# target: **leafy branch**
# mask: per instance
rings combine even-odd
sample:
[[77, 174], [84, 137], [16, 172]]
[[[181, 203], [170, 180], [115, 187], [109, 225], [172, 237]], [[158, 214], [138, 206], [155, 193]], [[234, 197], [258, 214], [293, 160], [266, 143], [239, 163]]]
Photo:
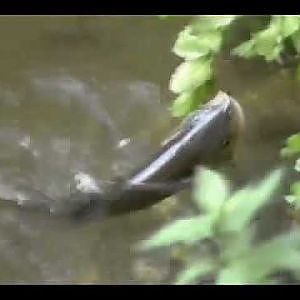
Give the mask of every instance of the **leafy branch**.
[[[277, 272], [285, 270], [289, 271], [297, 277], [300, 273], [300, 231], [297, 230], [277, 236], [270, 240], [256, 242], [256, 225], [255, 219], [256, 213], [271, 201], [276, 190], [279, 186], [283, 175], [281, 170], [275, 170], [268, 176], [258, 183], [246, 186], [238, 191], [231, 191], [229, 181], [222, 175], [211, 170], [202, 169], [196, 174], [193, 192], [193, 200], [199, 209], [199, 214], [192, 217], [178, 220], [166, 226], [140, 244], [140, 249], [146, 250], [164, 247], [169, 247], [179, 257], [183, 260], [185, 267], [178, 275], [176, 284], [185, 284], [210, 281], [220, 284], [276, 283], [281, 280], [275, 276]], [[179, 33], [172, 51], [184, 60], [176, 69], [170, 80], [170, 90], [177, 95], [172, 104], [172, 115], [179, 117], [184, 117], [196, 109], [207, 100], [214, 91], [216, 77], [215, 63], [225, 43], [225, 32], [231, 30], [231, 25], [244, 16], [197, 16]], [[283, 65], [287, 55], [292, 55], [297, 61], [300, 51], [300, 16], [270, 16], [269, 22], [263, 29], [251, 34], [251, 38], [231, 50], [230, 54], [247, 59], [261, 57], [267, 62], [275, 62]], [[287, 139], [286, 145], [281, 152], [282, 157], [289, 157], [298, 155], [295, 165], [295, 170], [300, 173], [300, 134], [295, 134]], [[300, 209], [300, 180], [291, 185], [291, 194], [286, 197], [296, 210]]]
[[172, 112], [174, 116], [181, 117], [185, 116], [197, 108], [213, 92], [214, 80], [214, 69], [213, 64], [218, 53], [220, 52], [223, 40], [223, 33], [228, 27], [238, 16], [222, 16], [218, 17], [206, 16], [196, 17], [196, 18], [180, 32], [173, 48], [174, 53], [185, 60], [183, 63], [178, 66], [171, 78], [169, 87], [171, 91], [178, 95], [174, 101], [172, 107]]
[[[164, 227], [147, 240], [143, 241], [139, 248], [146, 250], [161, 247], [171, 247], [175, 245], [196, 249], [194, 255], [190, 255], [185, 261], [185, 269], [177, 276], [176, 284], [186, 284], [200, 282], [208, 278], [214, 278], [214, 282], [220, 284], [276, 283], [276, 279], [273, 275], [278, 271], [287, 270], [298, 273], [300, 269], [300, 230], [278, 236], [270, 240], [255, 243], [255, 224], [253, 220], [258, 211], [272, 200], [273, 195], [280, 184], [283, 174], [281, 170], [276, 170], [257, 184], [249, 185], [235, 192], [230, 192], [229, 182], [219, 173], [206, 169], [202, 169], [196, 173], [193, 196], [193, 200], [202, 213], [191, 218], [178, 220]], [[217, 252], [208, 247], [207, 251], [198, 252], [201, 245], [212, 245], [217, 246]]]
[[274, 61], [281, 62], [281, 58], [280, 56], [286, 48], [286, 43], [289, 39], [292, 43], [295, 51], [298, 52], [300, 51], [300, 44], [299, 40], [300, 34], [300, 16], [272, 16], [270, 22], [266, 28], [256, 33], [254, 33], [252, 38], [234, 49], [233, 49], [232, 53], [236, 55], [240, 56], [244, 58], [251, 58], [255, 56], [262, 56], [267, 62]]
[[[224, 42], [225, 32], [230, 30], [232, 23], [244, 16], [232, 16], [196, 16], [191, 21], [178, 35], [177, 39], [173, 48], [173, 52], [185, 60], [176, 69], [171, 77], [169, 87], [171, 91], [177, 95], [172, 104], [171, 110], [173, 115], [177, 117], [184, 117], [193, 111], [210, 98], [214, 92], [215, 80], [215, 63], [216, 59], [221, 53]], [[286, 54], [292, 48], [293, 55], [296, 59], [300, 51], [300, 16], [271, 16], [269, 24], [264, 29], [252, 34], [252, 38], [231, 50], [231, 54], [248, 59], [257, 56], [263, 57], [268, 62], [274, 61], [283, 64], [283, 54]], [[300, 78], [300, 68], [298, 72]]]

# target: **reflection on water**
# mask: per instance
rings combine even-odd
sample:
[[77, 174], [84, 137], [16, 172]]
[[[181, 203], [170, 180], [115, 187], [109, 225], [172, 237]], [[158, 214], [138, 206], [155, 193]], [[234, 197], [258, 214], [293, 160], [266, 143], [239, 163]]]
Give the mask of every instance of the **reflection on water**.
[[[152, 254], [142, 254], [134, 252], [134, 245], [166, 221], [164, 211], [156, 208], [100, 223], [76, 226], [65, 220], [52, 221], [48, 218], [26, 211], [17, 211], [11, 203], [10, 199], [22, 201], [27, 187], [36, 188], [52, 198], [59, 198], [69, 193], [76, 174], [86, 174], [97, 180], [106, 179], [124, 174], [144, 160], [159, 147], [160, 142], [174, 125], [167, 108], [170, 96], [167, 90], [169, 77], [179, 60], [169, 51], [184, 20], [165, 22], [153, 17], [0, 17], [0, 162], [0, 195], [3, 200], [0, 212], [0, 281], [45, 281], [118, 283], [155, 282], [169, 282], [173, 266], [165, 256], [165, 251]], [[223, 59], [219, 65], [219, 85], [240, 100], [245, 109], [249, 126], [244, 141], [237, 154], [238, 162], [232, 176], [241, 182], [261, 176], [278, 162], [278, 151], [284, 138], [299, 129], [298, 87], [288, 74], [272, 70], [261, 74], [261, 65], [249, 64]], [[146, 279], [141, 270], [149, 274]]]

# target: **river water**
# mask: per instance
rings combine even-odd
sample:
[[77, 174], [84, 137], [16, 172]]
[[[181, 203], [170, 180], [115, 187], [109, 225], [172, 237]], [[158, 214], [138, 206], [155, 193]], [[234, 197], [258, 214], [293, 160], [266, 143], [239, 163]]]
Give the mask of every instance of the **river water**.
[[[147, 158], [160, 144], [176, 123], [168, 110], [172, 96], [168, 90], [169, 76], [180, 61], [170, 50], [186, 19], [163, 21], [156, 17], [45, 17], [0, 17], [0, 162], [0, 192], [3, 199], [12, 197], [18, 185], [33, 187], [52, 197], [60, 197], [68, 193], [75, 174], [82, 172], [99, 179], [107, 179], [124, 174]], [[111, 283], [124, 284], [149, 282], [164, 283], [169, 281], [174, 268], [164, 251], [145, 254], [135, 252], [135, 244], [174, 218], [172, 205], [166, 209], [163, 204], [136, 214], [93, 224], [75, 226], [64, 220], [50, 221], [42, 216], [20, 211], [11, 206], [9, 201], [4, 201], [0, 208], [0, 282], [50, 282]], [[218, 86], [236, 97], [244, 107], [247, 119], [248, 129], [237, 152], [237, 163], [231, 175], [239, 184], [259, 178], [280, 163], [279, 152], [285, 138], [300, 129], [299, 84], [288, 71], [267, 65], [259, 61], [249, 62], [230, 58], [226, 53], [218, 63]], [[277, 222], [269, 222], [265, 228], [281, 228], [284, 221], [283, 209], [275, 207], [269, 214]]]

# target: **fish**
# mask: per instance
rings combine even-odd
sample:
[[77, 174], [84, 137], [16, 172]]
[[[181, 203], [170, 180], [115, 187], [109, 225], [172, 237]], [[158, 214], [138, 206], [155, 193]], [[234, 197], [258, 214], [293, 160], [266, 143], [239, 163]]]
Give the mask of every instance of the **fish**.
[[101, 221], [108, 218], [132, 213], [149, 208], [166, 198], [192, 186], [194, 170], [198, 168], [218, 166], [225, 162], [232, 161], [237, 143], [245, 130], [245, 119], [243, 110], [237, 100], [224, 91], [220, 91], [212, 99], [188, 116], [174, 133], [163, 142], [160, 148], [143, 164], [122, 178], [112, 179], [104, 188], [89, 190], [77, 190], [62, 199], [53, 199], [39, 191], [29, 187], [23, 187], [16, 192], [15, 203], [24, 211], [42, 212], [52, 217], [65, 218], [80, 222]]
[[141, 166], [123, 178], [116, 181], [112, 180], [108, 188], [103, 191], [89, 192], [75, 192], [69, 197], [69, 202], [77, 203], [77, 207], [69, 211], [70, 216], [76, 220], [101, 220], [111, 217], [127, 214], [146, 209], [168, 197], [175, 194], [184, 189], [191, 187], [193, 178], [193, 173], [196, 167], [213, 166], [233, 159], [235, 147], [245, 127], [245, 120], [243, 111], [238, 101], [224, 91], [219, 91], [216, 96], [186, 118], [176, 132], [164, 142], [161, 148]]

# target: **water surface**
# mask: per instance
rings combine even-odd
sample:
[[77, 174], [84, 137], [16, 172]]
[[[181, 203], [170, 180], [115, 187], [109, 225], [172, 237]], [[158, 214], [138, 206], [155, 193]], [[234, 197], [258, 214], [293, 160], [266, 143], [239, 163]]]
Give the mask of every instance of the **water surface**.
[[[17, 186], [31, 186], [55, 198], [68, 194], [76, 173], [81, 172], [89, 174], [97, 179], [106, 179], [124, 174], [146, 159], [160, 144], [177, 122], [172, 119], [168, 109], [172, 96], [168, 91], [168, 82], [171, 73], [180, 61], [170, 50], [185, 20], [166, 22], [154, 17], [0, 17], [0, 185], [1, 197], [8, 198], [14, 195]], [[0, 212], [0, 281], [25, 282], [83, 282], [114, 283], [169, 282], [174, 267], [164, 251], [144, 254], [134, 252], [136, 243], [176, 216], [164, 213], [163, 205], [139, 213], [85, 226], [74, 226], [65, 220], [52, 222], [40, 215], [19, 211], [10, 205], [2, 204]], [[230, 175], [239, 184], [259, 178], [279, 163], [279, 149], [287, 136], [299, 130], [299, 85], [288, 71], [266, 66], [261, 62], [247, 62], [230, 58], [225, 55], [218, 63], [218, 85], [220, 89], [229, 90], [243, 105], [247, 118], [248, 128], [237, 154], [237, 165]], [[281, 208], [276, 207], [271, 211], [268, 226], [272, 229], [283, 227], [284, 215]], [[180, 205], [183, 210], [189, 205], [184, 202]]]

